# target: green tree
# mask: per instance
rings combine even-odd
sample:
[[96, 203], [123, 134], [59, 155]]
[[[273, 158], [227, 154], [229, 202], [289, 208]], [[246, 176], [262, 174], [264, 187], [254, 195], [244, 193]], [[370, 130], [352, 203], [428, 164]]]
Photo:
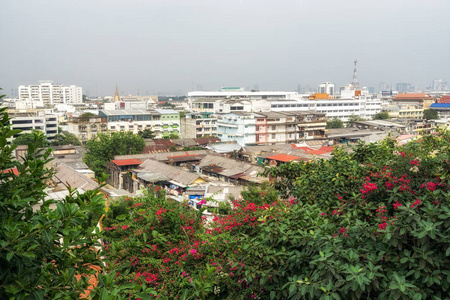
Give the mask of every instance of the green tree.
[[138, 135], [145, 139], [154, 139], [156, 135], [155, 132], [150, 129], [147, 129], [147, 128], [143, 130], [138, 132]]
[[364, 121], [365, 119], [359, 116], [355, 115], [351, 115], [348, 120], [347, 123], [347, 127], [349, 127], [355, 122], [360, 121]]
[[180, 138], [178, 133], [172, 132], [170, 133], [168, 138], [171, 139], [178, 139]]
[[[20, 145], [27, 145], [34, 142], [36, 132], [37, 133], [41, 133], [38, 131], [33, 130], [33, 132], [31, 133], [22, 133], [12, 140], [12, 144], [17, 146]], [[47, 147], [49, 144], [44, 135], [44, 141], [43, 139], [42, 145], [43, 147]]]
[[380, 112], [378, 113], [373, 116], [373, 120], [380, 120], [389, 119], [390, 117], [390, 116], [388, 112]]
[[69, 145], [78, 146], [82, 144], [80, 142], [74, 134], [67, 132], [62, 132], [64, 133], [60, 133], [54, 136], [55, 137], [51, 140], [50, 145], [55, 146], [65, 145]]
[[145, 142], [143, 138], [130, 132], [114, 132], [112, 133], [100, 133], [93, 139], [87, 141], [86, 148], [86, 152], [83, 161], [88, 165], [90, 169], [94, 171], [97, 176], [106, 171], [106, 164], [113, 159], [115, 155], [125, 155], [142, 153], [145, 146]]
[[93, 117], [99, 117], [99, 116], [90, 112], [86, 112], [82, 114], [78, 117], [83, 118], [88, 118], [86, 119]]
[[328, 129], [337, 128], [344, 128], [344, 124], [343, 121], [337, 118], [334, 118], [330, 120], [327, 120], [326, 124], [326, 128]]
[[86, 275], [79, 280], [75, 279], [76, 274], [90, 275], [94, 273], [89, 264], [98, 264], [99, 259], [94, 247], [99, 246], [96, 226], [91, 226], [86, 222], [89, 211], [102, 214], [104, 210], [103, 196], [96, 191], [89, 191], [82, 195], [70, 189], [67, 197], [57, 201], [47, 199], [45, 192], [46, 183], [52, 176], [52, 172], [45, 166], [50, 160], [51, 149], [43, 149], [46, 137], [40, 132], [33, 132], [23, 162], [15, 160], [13, 154], [17, 144], [7, 145], [7, 139], [21, 131], [11, 129], [6, 108], [1, 108], [0, 113], [0, 235], [0, 299], [78, 299], [89, 285]]
[[424, 109], [423, 115], [423, 119], [431, 120], [434, 119], [439, 119], [439, 117], [437, 111], [433, 109], [426, 109], [425, 111]]

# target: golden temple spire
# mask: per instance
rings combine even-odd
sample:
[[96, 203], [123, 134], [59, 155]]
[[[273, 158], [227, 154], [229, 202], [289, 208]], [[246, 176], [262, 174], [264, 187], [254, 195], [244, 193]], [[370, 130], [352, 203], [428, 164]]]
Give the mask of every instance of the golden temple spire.
[[120, 101], [120, 99], [118, 91], [118, 86], [116, 81], [116, 90], [114, 98], [114, 102], [116, 102]]

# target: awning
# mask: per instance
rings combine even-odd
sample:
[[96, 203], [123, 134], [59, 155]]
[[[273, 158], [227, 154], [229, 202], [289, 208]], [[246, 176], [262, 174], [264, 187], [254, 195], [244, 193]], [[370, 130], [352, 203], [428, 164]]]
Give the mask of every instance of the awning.
[[174, 180], [170, 180], [167, 182], [169, 182], [180, 187], [184, 187], [183, 188], [187, 187], [187, 186], [181, 183]]

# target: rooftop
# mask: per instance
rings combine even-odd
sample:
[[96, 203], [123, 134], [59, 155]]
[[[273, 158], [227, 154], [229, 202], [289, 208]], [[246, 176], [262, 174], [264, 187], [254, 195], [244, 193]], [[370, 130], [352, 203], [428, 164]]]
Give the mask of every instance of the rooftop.
[[430, 94], [422, 93], [407, 93], [405, 94], [399, 94], [394, 97], [394, 99], [431, 99], [434, 98], [429, 95]]
[[112, 160], [112, 162], [118, 166], [138, 165], [142, 164], [142, 162], [140, 160], [136, 159], [123, 159], [121, 160]]
[[303, 160], [303, 158], [296, 156], [289, 155], [285, 154], [277, 154], [266, 158], [269, 159], [284, 162], [288, 162], [292, 161]]

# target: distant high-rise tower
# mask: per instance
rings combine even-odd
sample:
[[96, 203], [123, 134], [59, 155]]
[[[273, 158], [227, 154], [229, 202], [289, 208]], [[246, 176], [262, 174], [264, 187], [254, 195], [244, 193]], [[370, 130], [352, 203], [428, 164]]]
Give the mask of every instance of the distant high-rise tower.
[[357, 69], [356, 67], [357, 61], [355, 58], [354, 65], [353, 80], [352, 85], [354, 89], [358, 90], [360, 86], [359, 85], [358, 79], [357, 76]]
[[120, 99], [118, 91], [118, 86], [116, 82], [116, 89], [114, 98], [114, 102], [116, 102], [120, 101]]

